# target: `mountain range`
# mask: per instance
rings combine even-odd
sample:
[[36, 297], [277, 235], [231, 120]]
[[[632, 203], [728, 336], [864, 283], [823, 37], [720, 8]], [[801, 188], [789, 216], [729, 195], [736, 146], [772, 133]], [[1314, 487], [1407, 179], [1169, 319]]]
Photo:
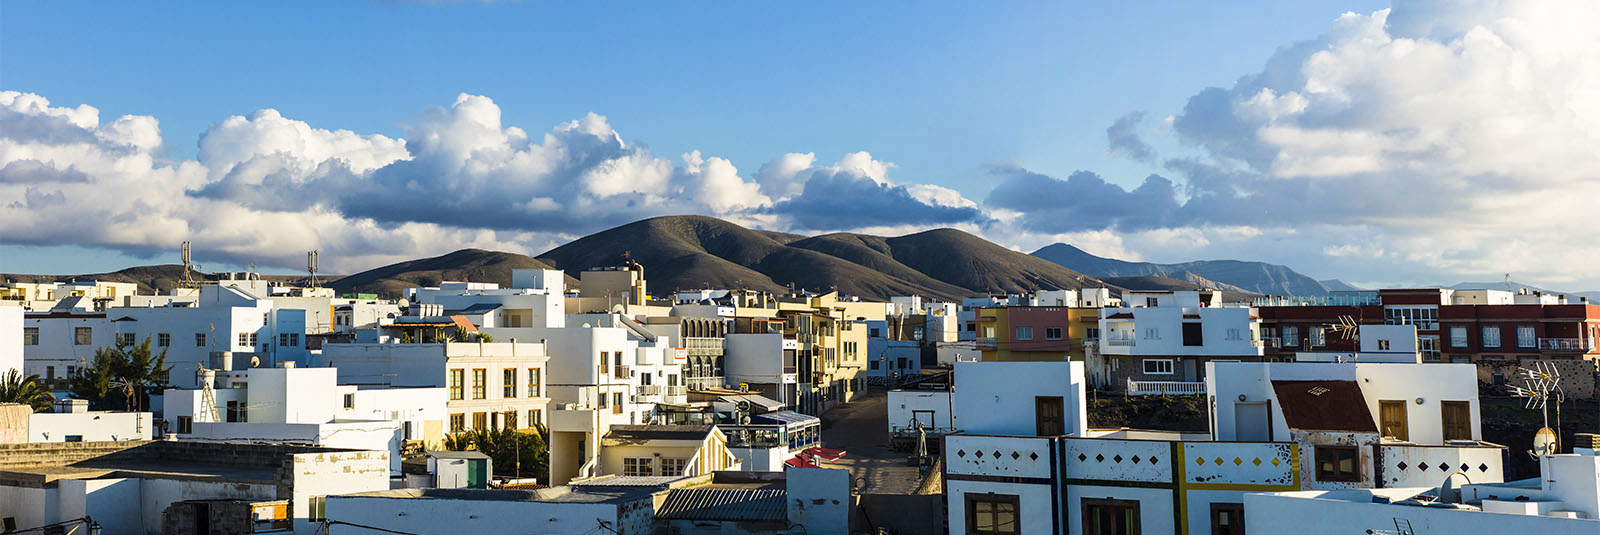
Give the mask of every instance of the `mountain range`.
[[[373, 293], [396, 298], [408, 287], [433, 286], [450, 279], [510, 284], [512, 270], [526, 268], [561, 269], [567, 272], [569, 287], [577, 287], [577, 277], [584, 269], [618, 265], [626, 255], [644, 265], [651, 293], [662, 297], [674, 289], [741, 287], [776, 292], [798, 289], [820, 292], [836, 289], [844, 294], [876, 299], [897, 295], [916, 295], [945, 300], [986, 294], [1058, 288], [1109, 287], [1118, 290], [1172, 290], [1206, 288], [1222, 290], [1226, 300], [1243, 300], [1259, 294], [1312, 296], [1358, 288], [1337, 279], [1318, 281], [1282, 265], [1236, 260], [1208, 260], [1169, 264], [1134, 262], [1096, 256], [1060, 242], [1026, 255], [956, 229], [936, 229], [900, 236], [836, 233], [811, 236], [751, 229], [719, 219], [699, 216], [667, 216], [638, 221], [591, 234], [535, 256], [509, 252], [464, 249], [440, 256], [396, 263], [342, 277], [325, 275], [326, 285], [341, 293]], [[0, 274], [5, 280], [23, 282], [101, 280], [137, 283], [141, 291], [170, 291], [182, 277], [182, 265], [137, 266], [114, 272], [78, 275]], [[304, 285], [304, 275], [264, 275], [266, 279]], [[1503, 283], [1458, 283], [1455, 288], [1504, 288]], [[1569, 293], [1600, 301], [1600, 292]]]
[[1260, 262], [1229, 260], [1207, 260], [1170, 264], [1125, 261], [1093, 255], [1071, 245], [1056, 243], [1037, 250], [1032, 255], [1092, 276], [1101, 277], [1122, 277], [1155, 276], [1188, 281], [1202, 286], [1271, 295], [1291, 295], [1308, 296], [1325, 295], [1331, 290], [1322, 283], [1285, 266]]

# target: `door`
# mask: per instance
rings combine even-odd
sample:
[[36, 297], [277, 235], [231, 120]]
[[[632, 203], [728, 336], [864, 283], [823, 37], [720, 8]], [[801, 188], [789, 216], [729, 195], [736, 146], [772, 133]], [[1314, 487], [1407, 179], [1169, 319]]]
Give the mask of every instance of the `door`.
[[467, 461], [467, 488], [482, 489], [487, 488], [488, 473], [487, 472], [487, 461], [480, 459], [472, 459]]
[[1211, 504], [1211, 535], [1245, 535], [1243, 503], [1224, 503], [1219, 502]]
[[1234, 420], [1235, 434], [1235, 441], [1264, 442], [1270, 441], [1270, 414], [1267, 403], [1263, 402], [1255, 403], [1235, 403], [1234, 408], [1235, 416]]
[[1139, 510], [1138, 501], [1105, 499], [1090, 499], [1086, 498], [1082, 500], [1083, 518], [1083, 534], [1088, 535], [1136, 535], [1140, 534]]
[[1063, 398], [1059, 396], [1036, 396], [1036, 436], [1057, 436], [1065, 433], [1064, 420], [1064, 406]]
[[1408, 441], [1408, 423], [1406, 401], [1400, 400], [1381, 400], [1380, 408], [1381, 433], [1383, 437], [1403, 441]]

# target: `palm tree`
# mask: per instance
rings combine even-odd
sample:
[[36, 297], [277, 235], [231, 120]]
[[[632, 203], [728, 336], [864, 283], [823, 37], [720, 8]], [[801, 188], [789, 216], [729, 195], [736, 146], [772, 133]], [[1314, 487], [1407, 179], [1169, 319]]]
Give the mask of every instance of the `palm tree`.
[[444, 443], [445, 449], [455, 451], [474, 450], [489, 456], [498, 470], [503, 470], [518, 477], [529, 476], [540, 478], [548, 478], [548, 448], [545, 438], [547, 431], [543, 426], [536, 426], [532, 433], [508, 429], [476, 429], [453, 435], [447, 435]]
[[127, 411], [137, 411], [143, 409], [150, 390], [167, 384], [171, 369], [165, 362], [167, 352], [163, 349], [158, 355], [151, 350], [151, 340], [147, 338], [141, 344], [129, 346], [110, 346], [97, 349], [93, 361], [76, 372], [70, 379], [71, 390], [76, 396], [89, 400], [94, 407], [103, 409], [120, 403]]
[[47, 390], [40, 386], [38, 375], [24, 376], [14, 369], [10, 369], [0, 380], [0, 403], [15, 403], [29, 405], [36, 413], [48, 410], [54, 405], [54, 396]]

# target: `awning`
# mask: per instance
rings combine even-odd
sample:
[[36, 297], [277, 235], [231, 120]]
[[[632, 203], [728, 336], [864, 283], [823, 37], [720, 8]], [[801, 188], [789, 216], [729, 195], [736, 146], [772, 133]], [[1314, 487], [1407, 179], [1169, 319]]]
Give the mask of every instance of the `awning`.
[[830, 462], [836, 462], [841, 459], [846, 455], [846, 451], [826, 448], [818, 446], [813, 446], [802, 451], [805, 453]]
[[752, 406], [761, 408], [764, 411], [771, 412], [783, 409], [786, 405], [778, 401], [756, 394], [736, 394], [719, 396], [720, 401], [729, 403], [748, 402]]

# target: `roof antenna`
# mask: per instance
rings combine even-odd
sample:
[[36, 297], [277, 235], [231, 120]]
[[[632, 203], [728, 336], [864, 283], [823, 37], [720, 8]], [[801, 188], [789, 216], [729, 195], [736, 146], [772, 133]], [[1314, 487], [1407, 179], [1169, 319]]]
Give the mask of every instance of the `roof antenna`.
[[307, 266], [310, 277], [309, 284], [309, 288], [317, 288], [319, 285], [316, 275], [319, 268], [319, 250], [312, 250], [307, 253]]

